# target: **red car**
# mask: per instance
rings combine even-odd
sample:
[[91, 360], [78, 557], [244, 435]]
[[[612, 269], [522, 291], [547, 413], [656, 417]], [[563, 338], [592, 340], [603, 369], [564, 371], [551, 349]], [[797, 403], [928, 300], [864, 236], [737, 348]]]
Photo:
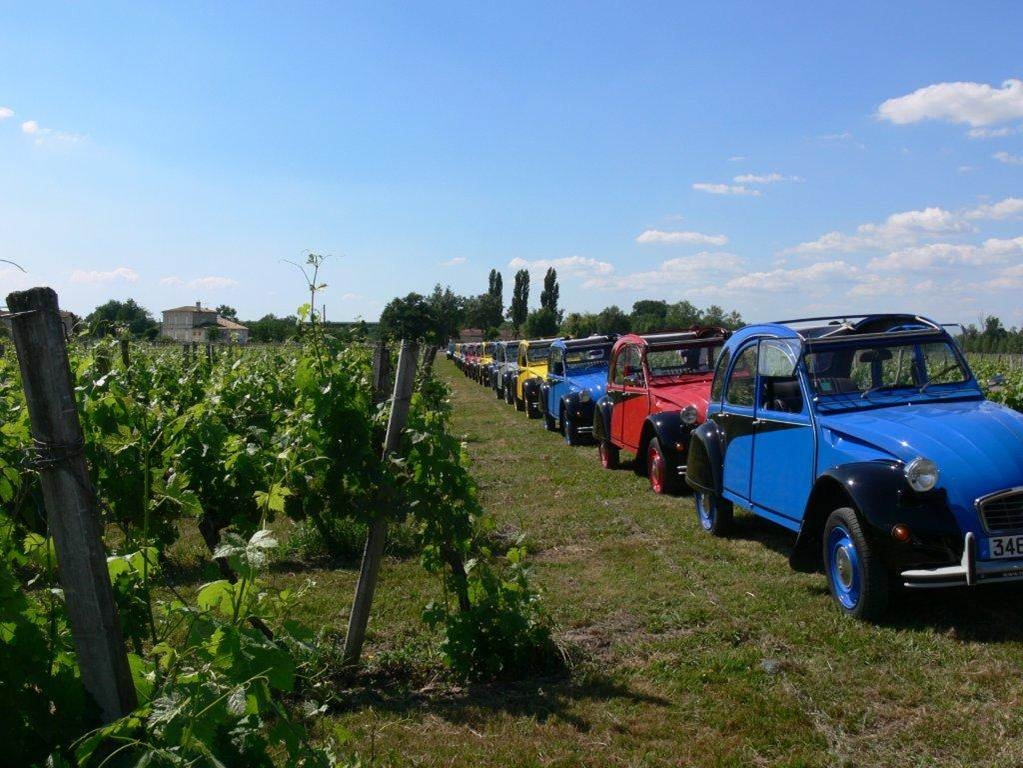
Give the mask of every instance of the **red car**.
[[731, 331], [718, 327], [698, 327], [687, 331], [646, 335], [631, 334], [621, 337], [612, 348], [606, 393], [598, 402], [594, 417], [594, 434], [603, 466], [610, 469], [618, 466], [620, 449], [635, 453], [637, 471], [646, 472], [653, 490], [658, 493], [675, 492], [681, 488], [686, 468], [690, 433], [704, 421], [717, 357]]

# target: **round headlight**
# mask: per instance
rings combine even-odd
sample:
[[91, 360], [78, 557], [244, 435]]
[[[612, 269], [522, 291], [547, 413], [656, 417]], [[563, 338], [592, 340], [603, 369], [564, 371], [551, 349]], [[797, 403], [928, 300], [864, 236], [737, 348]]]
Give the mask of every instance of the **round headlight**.
[[698, 412], [695, 406], [691, 405], [688, 405], [680, 411], [680, 417], [683, 424], [690, 425], [695, 424], [698, 418]]
[[908, 463], [905, 468], [905, 476], [910, 486], [916, 491], [928, 491], [935, 487], [939, 476], [938, 466], [931, 460], [922, 457], [918, 457]]
[[580, 398], [579, 396], [580, 402], [585, 403], [591, 401], [591, 396], [589, 391], [584, 389], [580, 393]]

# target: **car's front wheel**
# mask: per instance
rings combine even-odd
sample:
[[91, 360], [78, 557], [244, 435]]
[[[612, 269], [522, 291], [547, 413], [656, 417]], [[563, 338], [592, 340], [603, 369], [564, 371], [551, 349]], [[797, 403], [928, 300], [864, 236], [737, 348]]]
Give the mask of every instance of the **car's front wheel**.
[[826, 522], [823, 534], [823, 560], [831, 594], [843, 612], [856, 618], [870, 620], [880, 617], [886, 609], [889, 597], [888, 577], [884, 566], [865, 536], [855, 510], [844, 506], [833, 511]]
[[671, 494], [676, 492], [678, 487], [678, 480], [667, 460], [658, 438], [652, 436], [647, 447], [647, 474], [651, 488], [657, 494]]
[[715, 536], [726, 536], [731, 527], [733, 518], [733, 507], [731, 503], [714, 493], [701, 489], [695, 489], [693, 495], [698, 521], [703, 529]]
[[606, 469], [618, 469], [620, 458], [619, 448], [611, 443], [609, 440], [604, 439], [599, 441], [598, 446], [598, 455], [602, 466]]
[[[544, 411], [543, 416], [545, 429], [552, 432], [557, 431], [558, 427], [557, 421], [548, 411]], [[539, 411], [539, 402], [536, 407]]]

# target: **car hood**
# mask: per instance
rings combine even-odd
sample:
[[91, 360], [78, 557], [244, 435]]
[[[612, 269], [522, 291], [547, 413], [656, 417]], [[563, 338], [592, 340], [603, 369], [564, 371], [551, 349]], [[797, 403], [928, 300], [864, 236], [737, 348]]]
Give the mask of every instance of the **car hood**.
[[822, 439], [830, 441], [835, 448], [846, 442], [852, 452], [863, 452], [872, 446], [888, 457], [905, 462], [922, 455], [936, 462], [939, 469], [938, 487], [945, 489], [954, 506], [971, 507], [975, 499], [989, 493], [1023, 485], [1023, 414], [983, 399], [956, 402], [915, 403], [877, 409], [821, 415]]
[[607, 381], [607, 369], [579, 374], [573, 374], [568, 379], [569, 387], [571, 391], [588, 391], [594, 400], [599, 399], [605, 392]]
[[707, 408], [709, 401], [712, 375], [695, 377], [680, 383], [652, 384], [649, 389], [654, 409], [659, 411], [670, 410], [674, 407], [680, 410], [691, 405], [697, 409], [699, 422], [705, 421]]

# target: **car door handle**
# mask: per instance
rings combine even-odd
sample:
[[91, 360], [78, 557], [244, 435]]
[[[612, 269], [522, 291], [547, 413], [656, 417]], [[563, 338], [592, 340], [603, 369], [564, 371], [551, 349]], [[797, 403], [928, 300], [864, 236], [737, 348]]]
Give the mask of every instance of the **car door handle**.
[[758, 418], [754, 418], [751, 423], [753, 427], [760, 425], [762, 422], [762, 420]]

